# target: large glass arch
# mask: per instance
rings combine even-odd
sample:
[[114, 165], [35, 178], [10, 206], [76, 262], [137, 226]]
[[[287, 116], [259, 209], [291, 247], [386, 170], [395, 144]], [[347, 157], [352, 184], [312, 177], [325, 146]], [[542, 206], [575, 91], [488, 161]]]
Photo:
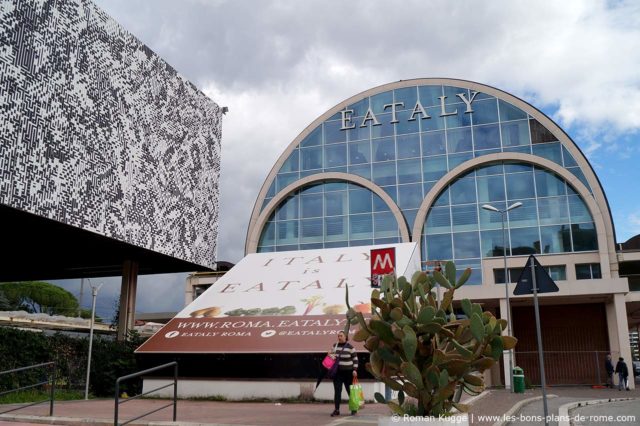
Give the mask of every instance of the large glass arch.
[[[342, 172], [364, 179], [386, 192], [399, 209], [408, 224], [414, 224], [412, 240], [420, 243], [422, 219], [426, 220], [426, 212], [419, 209], [434, 186], [440, 188], [442, 178], [462, 164], [497, 161], [496, 155], [538, 157], [517, 160], [543, 166], [546, 170], [555, 170], [571, 182], [575, 182], [564, 170], [577, 177], [582, 196], [593, 213], [599, 236], [599, 251], [603, 265], [615, 263], [614, 231], [609, 208], [601, 186], [587, 160], [573, 141], [551, 120], [535, 108], [518, 98], [492, 87], [468, 81], [449, 79], [417, 79], [397, 82], [371, 89], [340, 103], [317, 119], [290, 144], [278, 160], [262, 187], [251, 215], [245, 248], [247, 253], [255, 251], [264, 225], [274, 200], [279, 202], [285, 188], [293, 183], [321, 173]], [[452, 188], [451, 196], [456, 202], [456, 229], [473, 229], [471, 212], [466, 210], [463, 203], [470, 194], [464, 190], [465, 181]], [[527, 198], [531, 189], [515, 182], [503, 188], [506, 196]], [[589, 244], [581, 245], [569, 230], [572, 246], [588, 248]], [[465, 235], [460, 235], [458, 246], [465, 243]], [[575, 227], [577, 236], [581, 235], [582, 227]], [[549, 251], [557, 251], [557, 244], [550, 246]], [[538, 223], [540, 227], [555, 225]], [[606, 267], [602, 276], [609, 275]], [[424, 263], [427, 254], [422, 252]]]
[[342, 182], [324, 182], [309, 185], [299, 188], [280, 203], [262, 228], [257, 248], [257, 252], [282, 251], [397, 243], [401, 241], [398, 224], [388, 205], [379, 196], [368, 189], [352, 183]]
[[470, 267], [475, 270], [475, 283], [481, 283], [481, 261], [487, 258], [504, 256], [504, 251], [501, 215], [481, 208], [483, 204], [489, 204], [501, 210], [516, 202], [522, 202], [522, 207], [508, 212], [506, 220], [507, 234], [506, 245], [507, 255], [550, 254], [598, 251], [597, 235], [593, 217], [581, 196], [561, 177], [550, 171], [528, 163], [502, 162], [479, 167], [454, 180], [442, 190], [428, 210], [421, 237], [423, 263], [439, 260], [454, 260], [457, 265]]
[[[261, 211], [275, 195], [289, 184], [309, 175], [324, 172], [345, 172], [364, 177], [383, 188], [399, 206], [408, 222], [412, 223], [421, 199], [441, 176], [469, 159], [498, 152], [517, 152], [530, 154], [548, 159], [567, 169], [591, 190], [586, 178], [571, 153], [556, 136], [528, 113], [502, 99], [466, 88], [438, 84], [403, 87], [366, 96], [347, 106], [318, 125], [293, 149], [274, 176], [260, 208]], [[395, 115], [392, 109], [391, 104], [395, 104]]]

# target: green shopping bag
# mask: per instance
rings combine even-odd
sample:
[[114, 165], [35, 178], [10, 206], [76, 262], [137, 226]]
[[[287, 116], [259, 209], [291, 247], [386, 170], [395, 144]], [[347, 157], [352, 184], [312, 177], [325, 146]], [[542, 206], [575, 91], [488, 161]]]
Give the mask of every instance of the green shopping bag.
[[354, 378], [352, 385], [350, 386], [349, 405], [349, 409], [353, 412], [357, 412], [364, 403], [362, 396], [363, 396], [362, 388], [357, 379], [358, 378]]

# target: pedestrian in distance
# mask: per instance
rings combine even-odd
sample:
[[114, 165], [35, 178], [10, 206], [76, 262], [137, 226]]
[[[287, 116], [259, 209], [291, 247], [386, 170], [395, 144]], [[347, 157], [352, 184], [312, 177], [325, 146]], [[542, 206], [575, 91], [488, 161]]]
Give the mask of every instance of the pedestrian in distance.
[[[338, 369], [333, 379], [334, 391], [334, 410], [331, 414], [332, 417], [340, 415], [340, 405], [342, 394], [342, 386], [346, 389], [348, 398], [350, 394], [350, 388], [354, 377], [357, 377], [358, 362], [357, 353], [351, 344], [347, 342], [346, 334], [341, 330], [337, 335], [338, 341], [330, 350], [328, 354], [335, 356], [338, 363]], [[350, 414], [355, 415], [357, 411], [352, 411]]]
[[623, 357], [620, 357], [615, 367], [615, 371], [618, 375], [619, 381], [618, 388], [620, 392], [624, 387], [627, 391], [629, 390], [628, 383], [628, 367], [624, 361]]
[[614, 387], [614, 381], [613, 377], [614, 373], [614, 367], [612, 361], [611, 354], [607, 354], [606, 356], [605, 365], [605, 369], [607, 376], [606, 382], [607, 386], [607, 387], [612, 388]]

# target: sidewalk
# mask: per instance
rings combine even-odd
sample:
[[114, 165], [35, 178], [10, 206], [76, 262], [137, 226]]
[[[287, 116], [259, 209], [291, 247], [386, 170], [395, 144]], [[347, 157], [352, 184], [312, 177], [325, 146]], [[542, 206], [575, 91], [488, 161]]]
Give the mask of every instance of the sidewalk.
[[[199, 401], [179, 400], [177, 414], [178, 424], [185, 423], [204, 425], [233, 425], [256, 426], [268, 425], [297, 426], [367, 426], [376, 425], [378, 417], [389, 415], [389, 410], [385, 405], [372, 403], [367, 405], [357, 416], [349, 416], [346, 402], [341, 405], [342, 416], [335, 418], [329, 416], [333, 408], [332, 403], [284, 403]], [[47, 417], [49, 407], [45, 404], [28, 408], [4, 415], [0, 415], [0, 426], [33, 424], [98, 425], [113, 425], [114, 401], [110, 399], [103, 400], [73, 401], [55, 403], [54, 418]], [[491, 390], [471, 406], [469, 418], [473, 425], [484, 426], [491, 426], [519, 402], [542, 394], [540, 389], [528, 390], [523, 394], [515, 394], [505, 390]], [[564, 388], [549, 388], [548, 394], [553, 394], [559, 397], [549, 399], [549, 412], [558, 415], [558, 406], [570, 401], [626, 397], [640, 397], [640, 390], [625, 392], [606, 389], [593, 389], [586, 387], [566, 387]], [[168, 400], [132, 400], [120, 406], [120, 422], [125, 421], [167, 404]], [[167, 408], [135, 422], [139, 426], [159, 422], [171, 424], [172, 408]], [[542, 415], [542, 401], [537, 401], [525, 405], [518, 411], [524, 415]], [[10, 406], [1, 406], [0, 411], [4, 411]], [[521, 425], [526, 423], [513, 423]]]
[[[550, 388], [548, 393], [557, 395], [557, 398], [552, 398], [548, 399], [548, 411], [549, 415], [558, 415], [560, 406], [573, 402], [602, 399], [631, 398], [640, 398], [640, 389], [637, 388], [631, 391], [619, 391], [616, 389], [601, 389], [581, 388], [578, 387], [574, 388]], [[528, 420], [538, 416], [543, 416], [544, 412], [543, 404], [542, 400], [538, 400], [525, 405], [515, 415], [526, 420], [520, 420], [507, 424], [520, 426], [537, 425], [541, 423]], [[558, 425], [558, 422], [550, 422], [549, 425]], [[638, 413], [638, 419], [640, 422], [640, 410]], [[537, 391], [537, 395], [541, 395], [541, 391]], [[601, 411], [604, 406], [600, 406]]]
[[[342, 416], [333, 418], [329, 416], [333, 408], [333, 403], [268, 403], [200, 401], [179, 400], [177, 406], [177, 418], [179, 422], [213, 425], [301, 425], [308, 426], [341, 425], [360, 426], [377, 424], [378, 415], [386, 415], [389, 411], [385, 405], [369, 403], [357, 416], [348, 416], [349, 411], [346, 402], [341, 405]], [[48, 406], [29, 407], [0, 417], [0, 426], [7, 426], [1, 422], [9, 420], [6, 416], [10, 416], [12, 422], [25, 421], [35, 423], [86, 425], [113, 425], [114, 407], [114, 400], [90, 400], [88, 401], [72, 401], [56, 403], [54, 410], [54, 420], [48, 417]], [[141, 399], [130, 401], [120, 406], [120, 423], [170, 403], [170, 400]], [[133, 423], [139, 425], [148, 424], [152, 421], [171, 422], [173, 409], [169, 407]], [[38, 417], [25, 417], [29, 415]]]

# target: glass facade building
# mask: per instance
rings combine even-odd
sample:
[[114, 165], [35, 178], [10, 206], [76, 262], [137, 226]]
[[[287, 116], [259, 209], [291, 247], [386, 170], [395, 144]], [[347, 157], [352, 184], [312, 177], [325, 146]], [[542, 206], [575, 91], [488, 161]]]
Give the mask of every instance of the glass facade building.
[[[530, 298], [524, 296], [507, 303], [504, 282], [515, 283], [532, 253], [560, 288], [543, 304], [541, 316], [555, 326], [545, 329], [545, 350], [568, 355], [562, 359], [549, 355], [547, 383], [560, 384], [598, 383], [600, 378], [592, 377], [604, 361], [598, 357], [607, 352], [630, 358], [628, 339], [626, 306], [633, 303], [626, 278], [620, 278], [612, 216], [602, 187], [586, 157], [562, 129], [536, 108], [516, 97], [492, 87], [473, 82], [449, 79], [421, 79], [400, 81], [371, 89], [341, 102], [314, 121], [286, 148], [265, 180], [252, 211], [244, 252], [250, 253], [377, 245], [399, 242], [416, 242], [424, 269], [430, 270], [442, 261], [453, 260], [459, 269], [470, 267], [473, 272], [469, 281], [455, 296], [480, 302], [497, 316], [505, 317], [510, 308], [514, 335], [519, 339], [515, 355], [517, 364], [529, 371], [533, 383], [538, 383], [533, 318]], [[516, 202], [522, 205], [504, 214], [505, 238], [501, 213], [484, 209], [485, 204], [502, 211]], [[492, 370], [492, 383], [502, 382], [507, 375]], [[580, 328], [579, 318], [590, 318], [589, 333]], [[507, 256], [507, 277], [504, 262], [505, 252]]]
[[[522, 107], [523, 101], [516, 102], [492, 88], [478, 88], [468, 82], [419, 80], [412, 84], [387, 85], [355, 97], [324, 115], [289, 147], [267, 179], [254, 211], [255, 216], [270, 210], [260, 230], [255, 246], [247, 251], [283, 251], [402, 242], [401, 228], [421, 228], [419, 240], [424, 267], [435, 261], [454, 260], [458, 266], [475, 269], [470, 284], [481, 284], [484, 279], [481, 266], [483, 259], [504, 256], [501, 216], [482, 209], [484, 203], [502, 209], [515, 202], [522, 202], [522, 207], [509, 213], [506, 223], [508, 229], [506, 247], [508, 256], [586, 252], [597, 252], [599, 248], [595, 223], [584, 197], [594, 197], [590, 183], [575, 157], [584, 158], [572, 142], [562, 141], [557, 132], [541, 123], [537, 109]], [[343, 179], [327, 178], [296, 186], [303, 178], [336, 173], [364, 178], [370, 185], [365, 186]], [[496, 159], [493, 154], [525, 154], [525, 159]], [[473, 166], [451, 179], [443, 180], [449, 173], [473, 162]], [[443, 183], [430, 204], [424, 205], [425, 198], [439, 182]], [[569, 173], [569, 180], [547, 166], [548, 161]], [[376, 186], [390, 197], [391, 206], [373, 191]], [[421, 208], [426, 210], [426, 220], [416, 223]], [[399, 222], [391, 211], [396, 206], [403, 219]], [[575, 188], [578, 181], [588, 190], [582, 194]], [[548, 160], [544, 164], [530, 159]], [[587, 166], [587, 174], [594, 172]]]

